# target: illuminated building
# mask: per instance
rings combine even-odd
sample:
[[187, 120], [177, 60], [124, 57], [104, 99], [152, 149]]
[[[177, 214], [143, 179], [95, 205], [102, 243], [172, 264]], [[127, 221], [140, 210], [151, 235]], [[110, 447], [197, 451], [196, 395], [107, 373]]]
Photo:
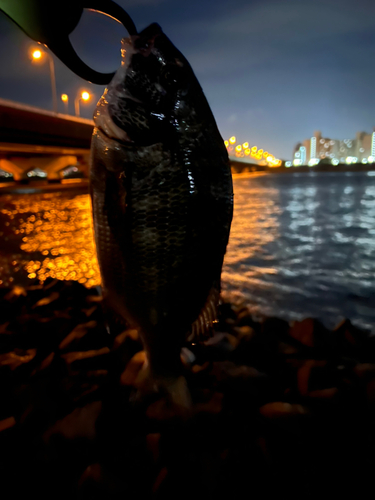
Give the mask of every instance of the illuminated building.
[[370, 134], [363, 132], [357, 132], [356, 137], [352, 139], [343, 139], [341, 140], [322, 137], [321, 131], [315, 131], [312, 137], [301, 142], [296, 145], [293, 152], [293, 164], [297, 166], [311, 164], [311, 160], [335, 160], [335, 165], [337, 160], [341, 163], [345, 163], [347, 158], [356, 158], [358, 162], [366, 163], [369, 157], [375, 157], [375, 126], [374, 131]]
[[316, 138], [314, 137], [313, 136], [310, 140], [310, 159], [315, 159], [316, 157]]

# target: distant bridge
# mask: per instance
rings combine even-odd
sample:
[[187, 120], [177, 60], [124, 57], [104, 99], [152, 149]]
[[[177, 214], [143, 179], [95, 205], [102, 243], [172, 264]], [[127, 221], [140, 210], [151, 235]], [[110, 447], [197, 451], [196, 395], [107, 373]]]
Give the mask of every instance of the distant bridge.
[[48, 111], [35, 107], [25, 105], [11, 101], [0, 99], [0, 169], [13, 175], [15, 181], [21, 181], [29, 178], [27, 174], [38, 169], [45, 173], [49, 180], [56, 180], [62, 178], [62, 173], [68, 167], [76, 167], [84, 176], [88, 177], [89, 150], [94, 121]]
[[[0, 169], [12, 175], [15, 181], [30, 180], [30, 174], [38, 170], [42, 172], [49, 181], [60, 180], [69, 167], [74, 167], [83, 177], [88, 177], [90, 145], [94, 121], [90, 120], [53, 112], [7, 100], [0, 99]], [[233, 173], [257, 170], [264, 170], [263, 166], [237, 161], [230, 158]]]

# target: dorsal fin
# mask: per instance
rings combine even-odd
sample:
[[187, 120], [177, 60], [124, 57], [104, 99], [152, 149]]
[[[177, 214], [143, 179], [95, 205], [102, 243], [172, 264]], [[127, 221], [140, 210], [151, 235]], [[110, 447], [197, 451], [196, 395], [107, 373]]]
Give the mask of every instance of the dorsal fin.
[[189, 333], [187, 339], [190, 342], [207, 340], [213, 333], [213, 325], [217, 320], [218, 306], [220, 294], [219, 287], [216, 282], [212, 287], [208, 295], [206, 302], [199, 315], [192, 325]]

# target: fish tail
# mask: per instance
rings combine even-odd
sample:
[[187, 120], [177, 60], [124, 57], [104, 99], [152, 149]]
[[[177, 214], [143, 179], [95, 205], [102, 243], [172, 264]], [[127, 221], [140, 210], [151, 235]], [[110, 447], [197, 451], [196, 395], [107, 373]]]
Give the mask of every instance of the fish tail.
[[145, 401], [148, 397], [157, 395], [158, 399], [149, 406], [148, 415], [152, 418], [159, 420], [165, 420], [171, 418], [186, 418], [191, 415], [192, 401], [190, 391], [186, 379], [183, 375], [169, 376], [157, 374], [154, 373], [146, 361], [137, 378], [135, 384], [137, 391], [132, 401]]
[[179, 354], [177, 359], [173, 360], [173, 364], [161, 365], [159, 361], [156, 363], [154, 358], [149, 355], [146, 349], [145, 356], [145, 361], [142, 368], [138, 374], [135, 384], [137, 391], [134, 399], [138, 401], [146, 400], [151, 395], [158, 395], [158, 400], [153, 406], [153, 411], [157, 413], [156, 418], [161, 419], [172, 417], [185, 417], [189, 416], [192, 405], [190, 391], [185, 377], [183, 373], [183, 366]]

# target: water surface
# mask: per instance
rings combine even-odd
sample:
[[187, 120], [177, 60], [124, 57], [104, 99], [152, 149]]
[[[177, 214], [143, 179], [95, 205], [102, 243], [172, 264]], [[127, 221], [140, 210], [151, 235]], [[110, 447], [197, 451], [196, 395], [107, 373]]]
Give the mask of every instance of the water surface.
[[[320, 318], [329, 328], [346, 316], [357, 325], [372, 329], [375, 324], [375, 175], [364, 173], [302, 173], [263, 175], [256, 174], [234, 178], [235, 206], [230, 241], [222, 275], [224, 295], [239, 304], [244, 303], [249, 306], [254, 314], [278, 316], [290, 320], [309, 316]], [[76, 280], [88, 286], [100, 285], [100, 277], [95, 252], [89, 195], [66, 190], [61, 192], [0, 195], [0, 285], [25, 284], [32, 279], [43, 281], [48, 277]]]
[[375, 177], [369, 173], [328, 173], [302, 173], [240, 177], [234, 180], [235, 192], [235, 209], [229, 248], [226, 256], [223, 277], [224, 290], [236, 301], [249, 303], [253, 312], [263, 315], [274, 315], [290, 319], [314, 316], [330, 326], [347, 316], [360, 326], [371, 328], [375, 323]]

